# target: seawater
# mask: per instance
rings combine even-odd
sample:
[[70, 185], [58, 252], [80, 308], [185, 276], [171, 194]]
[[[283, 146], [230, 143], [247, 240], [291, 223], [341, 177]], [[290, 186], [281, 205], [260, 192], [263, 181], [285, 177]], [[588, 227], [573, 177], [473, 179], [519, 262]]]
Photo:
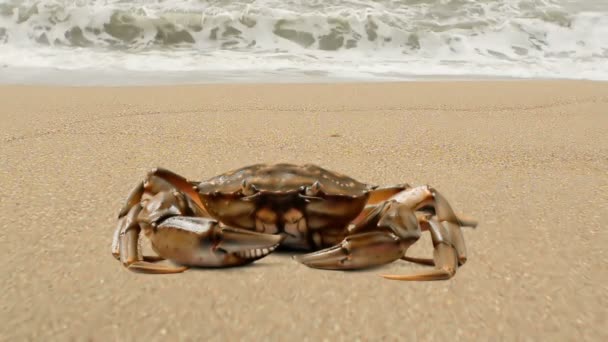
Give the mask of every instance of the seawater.
[[328, 79], [369, 80], [418, 79], [428, 77], [471, 78], [552, 78], [608, 80], [608, 0], [347, 0], [241, 0], [237, 1], [167, 0], [0, 0], [0, 83], [75, 83], [79, 84], [172, 83], [193, 83], [217, 81], [309, 80]]

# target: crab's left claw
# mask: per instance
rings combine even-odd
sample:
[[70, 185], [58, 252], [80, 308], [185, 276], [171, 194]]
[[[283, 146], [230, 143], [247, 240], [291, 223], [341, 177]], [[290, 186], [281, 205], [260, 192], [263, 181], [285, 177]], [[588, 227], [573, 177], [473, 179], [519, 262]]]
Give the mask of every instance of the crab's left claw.
[[358, 269], [386, 264], [399, 259], [404, 253], [405, 249], [401, 242], [399, 237], [389, 232], [381, 232], [376, 231], [357, 234], [346, 237], [340, 244], [315, 252], [292, 257], [297, 261], [302, 263], [309, 267], [322, 269], [335, 270], [341, 270]]
[[[340, 244], [320, 251], [296, 257], [296, 260], [310, 267], [325, 269], [358, 269], [386, 264], [394, 261], [402, 257], [409, 246], [410, 246], [420, 238], [421, 232], [414, 212], [407, 207], [393, 201], [385, 202], [370, 212], [368, 216], [360, 222], [360, 226], [350, 227], [349, 231], [352, 235], [347, 236]], [[380, 228], [380, 230], [367, 231], [369, 227], [373, 229]]]

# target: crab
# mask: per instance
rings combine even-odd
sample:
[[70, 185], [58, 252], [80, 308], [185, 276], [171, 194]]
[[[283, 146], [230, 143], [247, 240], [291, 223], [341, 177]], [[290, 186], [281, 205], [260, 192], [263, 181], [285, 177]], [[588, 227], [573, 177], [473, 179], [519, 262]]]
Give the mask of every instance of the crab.
[[[335, 270], [349, 270], [380, 266], [400, 259], [435, 267], [403, 275], [381, 275], [385, 278], [399, 280], [438, 280], [451, 278], [468, 259], [461, 227], [477, 227], [476, 220], [454, 211], [444, 197], [430, 185], [413, 187], [407, 184], [380, 186], [363, 183], [345, 175], [312, 164], [298, 165], [283, 163], [251, 165], [222, 174], [201, 182], [193, 181], [163, 168], [155, 168], [132, 190], [119, 214], [112, 245], [112, 255], [131, 271], [148, 273], [180, 273], [191, 267], [226, 267], [246, 265], [267, 256], [279, 247], [308, 252], [292, 256], [297, 261], [311, 268]], [[406, 256], [407, 249], [418, 240], [425, 231], [430, 232], [434, 249], [433, 258], [424, 259]], [[158, 256], [143, 256], [140, 236], [142, 231]], [[172, 261], [175, 265], [157, 263], [165, 259]]]

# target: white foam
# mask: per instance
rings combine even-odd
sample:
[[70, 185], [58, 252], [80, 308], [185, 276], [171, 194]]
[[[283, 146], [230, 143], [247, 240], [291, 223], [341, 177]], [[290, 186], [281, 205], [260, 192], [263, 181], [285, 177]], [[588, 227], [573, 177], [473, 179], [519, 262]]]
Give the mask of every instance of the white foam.
[[0, 1], [0, 82], [14, 82], [22, 74], [24, 83], [33, 81], [25, 70], [37, 70], [48, 77], [66, 71], [94, 74], [121, 73], [144, 79], [186, 79], [193, 74], [191, 82], [205, 82], [205, 76], [288, 75], [292, 77], [318, 75], [348, 79], [398, 79], [429, 76], [445, 76], [562, 78], [608, 80], [608, 9], [590, 0], [579, 6], [571, 0], [459, 0], [343, 1], [333, 0], [303, 1], [291, 0], [223, 1], [209, 2], [185, 0], [150, 1], [88, 0], [72, 1], [48, 0]]

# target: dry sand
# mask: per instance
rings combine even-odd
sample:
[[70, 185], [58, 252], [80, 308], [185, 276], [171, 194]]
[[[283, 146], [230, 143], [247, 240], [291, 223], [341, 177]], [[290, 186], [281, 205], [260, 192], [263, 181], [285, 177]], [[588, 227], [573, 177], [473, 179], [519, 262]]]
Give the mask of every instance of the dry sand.
[[[1, 308], [0, 341], [92, 340], [96, 341], [169, 340], [318, 340], [466, 340], [608, 341], [608, 278], [605, 225], [608, 220], [608, 83], [579, 82], [505, 81], [501, 82], [432, 82], [383, 84], [295, 85], [226, 85], [124, 88], [0, 87], [0, 183]], [[192, 270], [178, 275], [152, 276], [127, 272], [110, 254], [110, 243], [117, 213], [130, 189], [154, 166], [163, 166], [195, 180], [252, 163], [277, 162], [313, 162], [371, 183], [432, 184], [442, 191], [457, 209], [480, 219], [479, 229], [464, 231], [471, 259], [450, 281], [409, 283], [381, 279], [378, 273], [405, 273], [421, 267], [403, 261], [361, 272], [316, 271], [294, 262], [288, 254], [274, 254], [249, 267], [226, 270]], [[432, 250], [427, 236], [414, 249], [414, 255], [430, 255]]]

